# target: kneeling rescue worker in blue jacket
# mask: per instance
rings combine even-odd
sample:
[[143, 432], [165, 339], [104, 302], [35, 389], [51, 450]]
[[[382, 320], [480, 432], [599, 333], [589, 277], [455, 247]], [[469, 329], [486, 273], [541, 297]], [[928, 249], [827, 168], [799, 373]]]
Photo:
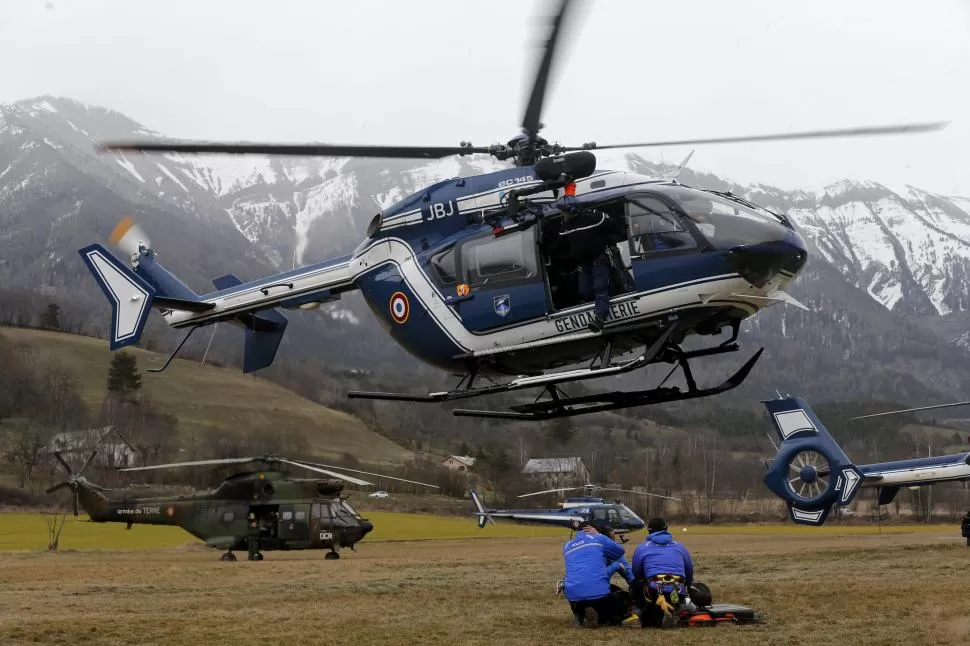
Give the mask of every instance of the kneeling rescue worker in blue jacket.
[[629, 614], [630, 605], [628, 593], [610, 584], [610, 577], [619, 571], [628, 581], [632, 581], [632, 571], [626, 561], [623, 547], [610, 538], [606, 527], [601, 530], [584, 521], [579, 527], [576, 536], [565, 543], [563, 550], [565, 569], [563, 588], [566, 598], [569, 602], [577, 625], [593, 628], [602, 625], [620, 625]]
[[642, 627], [655, 626], [667, 628], [676, 626], [678, 619], [676, 609], [685, 607], [689, 610], [692, 605], [687, 593], [693, 582], [693, 562], [687, 548], [673, 539], [664, 520], [660, 518], [652, 518], [647, 525], [648, 537], [635, 549], [632, 566], [634, 582], [631, 586], [631, 593], [640, 610], [640, 619]]

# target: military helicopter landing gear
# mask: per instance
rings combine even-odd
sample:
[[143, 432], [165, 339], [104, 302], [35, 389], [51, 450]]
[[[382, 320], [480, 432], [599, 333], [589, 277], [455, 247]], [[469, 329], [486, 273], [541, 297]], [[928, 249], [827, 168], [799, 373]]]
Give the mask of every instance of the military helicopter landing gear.
[[325, 560], [336, 560], [340, 558], [340, 554], [336, 551], [332, 551], [325, 554]]
[[248, 558], [252, 561], [262, 561], [264, 558], [262, 553], [260, 552], [253, 552], [255, 553], [250, 553]]
[[230, 551], [228, 551], [221, 556], [221, 560], [224, 561], [236, 561], [237, 559], [235, 555]]

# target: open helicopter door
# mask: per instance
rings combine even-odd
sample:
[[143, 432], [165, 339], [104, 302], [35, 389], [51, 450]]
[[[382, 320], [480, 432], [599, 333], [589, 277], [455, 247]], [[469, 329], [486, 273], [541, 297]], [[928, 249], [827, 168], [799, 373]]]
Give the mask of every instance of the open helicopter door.
[[522, 230], [515, 230], [503, 233], [487, 232], [461, 242], [457, 248], [459, 272], [463, 283], [469, 287], [468, 296], [459, 303], [457, 308], [465, 327], [472, 332], [482, 332], [542, 317], [547, 314], [547, 299], [544, 273], [539, 254], [535, 226]]

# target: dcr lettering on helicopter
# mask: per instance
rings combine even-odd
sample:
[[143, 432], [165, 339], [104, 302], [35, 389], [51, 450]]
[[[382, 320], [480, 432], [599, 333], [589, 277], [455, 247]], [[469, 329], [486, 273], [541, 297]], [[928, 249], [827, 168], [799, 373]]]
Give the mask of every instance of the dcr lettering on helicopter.
[[[586, 329], [588, 325], [593, 318], [593, 312], [584, 312], [579, 314], [560, 318], [555, 320], [556, 330], [560, 333]], [[609, 314], [607, 318], [608, 321], [613, 321], [625, 319], [640, 315], [639, 303], [636, 301], [616, 304], [611, 305]]]

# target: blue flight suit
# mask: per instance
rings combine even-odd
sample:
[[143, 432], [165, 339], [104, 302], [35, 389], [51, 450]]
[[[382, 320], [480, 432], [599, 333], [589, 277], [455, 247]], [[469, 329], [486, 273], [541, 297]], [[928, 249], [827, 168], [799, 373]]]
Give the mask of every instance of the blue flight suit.
[[632, 577], [632, 568], [627, 566], [624, 549], [613, 540], [601, 534], [588, 534], [582, 531], [564, 544], [563, 555], [566, 573], [563, 583], [563, 591], [578, 621], [587, 607], [593, 607], [598, 614], [598, 623], [619, 624], [626, 617], [628, 608], [626, 603], [613, 593], [610, 584], [610, 577], [622, 567], [626, 567], [625, 576]]
[[[641, 624], [645, 626], [654, 623], [662, 623], [663, 615], [653, 602], [661, 595], [674, 601], [674, 606], [678, 603], [677, 599], [687, 597], [689, 589], [693, 581], [693, 562], [688, 550], [681, 544], [673, 540], [669, 531], [663, 530], [650, 533], [642, 544], [637, 547], [634, 553], [632, 569], [637, 585], [630, 586], [641, 605]], [[658, 577], [679, 577], [681, 582], [658, 580]]]

